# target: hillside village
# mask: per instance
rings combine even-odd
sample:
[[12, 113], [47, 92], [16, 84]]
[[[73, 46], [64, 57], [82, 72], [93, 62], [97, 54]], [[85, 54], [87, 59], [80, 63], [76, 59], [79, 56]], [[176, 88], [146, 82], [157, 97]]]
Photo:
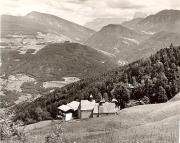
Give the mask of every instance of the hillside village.
[[[67, 121], [75, 119], [87, 119], [96, 117], [100, 117], [112, 115], [117, 115], [118, 113], [121, 109], [120, 104], [119, 106], [118, 101], [115, 97], [110, 100], [106, 98], [106, 99], [101, 97], [100, 101], [98, 102], [95, 101], [92, 94], [89, 96], [89, 100], [87, 100], [73, 101], [67, 104], [64, 104], [58, 107], [59, 114], [56, 116], [60, 119]], [[144, 105], [145, 104], [143, 100], [137, 100], [139, 101], [134, 100], [130, 100], [126, 105], [126, 108], [129, 107], [140, 105]], [[130, 87], [133, 88], [132, 84]]]
[[108, 115], [113, 115], [117, 114], [118, 110], [120, 110], [120, 108], [117, 103], [118, 103], [116, 99], [112, 99], [112, 101], [110, 102], [104, 100], [106, 99], [103, 99], [98, 103], [94, 100], [92, 95], [90, 95], [90, 100], [81, 100], [80, 102], [76, 101], [73, 101], [69, 103], [66, 105], [62, 105], [58, 107], [59, 111], [58, 119], [59, 118], [61, 118], [65, 120], [66, 121], [74, 119], [86, 119], [96, 117], [100, 117]]
[[[75, 119], [86, 119], [98, 117], [108, 116], [113, 115], [117, 115], [119, 111], [120, 111], [122, 107], [121, 106], [116, 98], [110, 98], [105, 95], [104, 96], [100, 96], [100, 100], [99, 101], [95, 100], [95, 99], [92, 94], [90, 94], [88, 99], [86, 100], [78, 100], [72, 101], [69, 103], [68, 104], [64, 104], [58, 107], [58, 113], [57, 118], [65, 121], [69, 121]], [[126, 108], [139, 105], [145, 105], [148, 101], [150, 99], [146, 98], [148, 99], [133, 100], [129, 100], [129, 101], [125, 106]], [[127, 88], [132, 91], [135, 87], [131, 84], [126, 84]]]

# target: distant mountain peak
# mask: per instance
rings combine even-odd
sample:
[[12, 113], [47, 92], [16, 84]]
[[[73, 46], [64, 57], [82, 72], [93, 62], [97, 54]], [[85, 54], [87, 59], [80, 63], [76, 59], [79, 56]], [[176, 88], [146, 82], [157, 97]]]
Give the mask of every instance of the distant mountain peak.
[[[29, 13], [25, 16], [28, 17], [34, 17], [38, 16], [36, 17], [41, 16], [45, 16], [46, 17], [59, 19], [67, 21], [68, 20], [63, 19], [59, 17], [48, 13], [44, 13], [36, 11], [33, 11]], [[70, 21], [69, 20], [69, 22], [70, 22]]]
[[33, 11], [29, 13], [24, 16], [28, 16], [26, 17], [30, 16], [43, 15], [47, 13], [42, 13], [37, 11]]
[[163, 10], [159, 12], [156, 14], [154, 15], [171, 15], [176, 14], [174, 15], [179, 14], [180, 14], [180, 10], [168, 9], [164, 9], [166, 10]]
[[123, 25], [131, 29], [131, 28], [139, 32], [143, 32], [142, 31], [153, 33], [162, 31], [166, 31], [179, 32], [180, 30], [180, 10], [169, 9], [165, 9], [155, 14], [147, 16], [147, 17], [136, 21], [135, 19], [130, 21], [124, 22]]
[[26, 15], [29, 15], [39, 13], [41, 13], [36, 11], [31, 11], [31, 12]]
[[134, 35], [138, 34], [137, 35], [139, 34], [135, 31], [124, 26], [116, 24], [110, 24], [108, 25], [103, 27], [100, 31], [105, 32], [114, 33], [119, 34], [117, 33], [121, 34], [119, 33], [123, 34], [128, 35], [126, 34], [130, 35], [132, 35], [136, 34]]
[[125, 21], [129, 19], [125, 18], [114, 18], [110, 17], [112, 18], [97, 18], [91, 21], [86, 23], [85, 26], [91, 29], [93, 29], [97, 31], [99, 31], [103, 27], [109, 24], [120, 24]]

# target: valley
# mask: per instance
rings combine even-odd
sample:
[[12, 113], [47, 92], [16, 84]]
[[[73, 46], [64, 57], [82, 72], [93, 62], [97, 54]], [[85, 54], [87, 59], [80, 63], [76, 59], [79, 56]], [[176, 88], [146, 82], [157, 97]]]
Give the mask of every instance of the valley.
[[[98, 70], [100, 71], [101, 68], [107, 69], [114, 66], [113, 59], [110, 61], [107, 60], [105, 55], [101, 52], [91, 49], [82, 45], [74, 43], [70, 43], [71, 39], [66, 37], [62, 35], [57, 35], [50, 33], [44, 34], [40, 32], [37, 32], [36, 35], [16, 34], [9, 34], [1, 39], [1, 91], [1, 107], [9, 107], [18, 104], [22, 102], [31, 102], [43, 95], [51, 91], [55, 88], [60, 88], [66, 85], [79, 80], [79, 79], [89, 75], [93, 73], [96, 74]], [[80, 53], [84, 54], [84, 62], [83, 57]], [[78, 49], [75, 51], [72, 49], [74, 48]], [[112, 58], [107, 56], [108, 59]]]
[[[56, 142], [77, 143], [91, 143], [95, 142], [100, 143], [128, 143], [137, 142], [150, 143], [154, 142], [161, 143], [177, 143], [178, 139], [178, 126], [180, 111], [180, 103], [179, 99], [180, 91], [180, 17], [180, 10], [163, 10], [154, 14], [141, 18], [135, 18], [131, 20], [121, 18], [117, 19], [105, 18], [98, 18], [82, 26], [51, 14], [44, 13], [33, 11], [23, 16], [1, 15], [2, 27], [0, 46], [0, 122], [2, 143], [8, 142], [12, 143], [20, 141], [29, 143], [33, 142], [44, 143]], [[86, 116], [90, 112], [94, 112], [96, 104], [99, 115], [100, 111], [100, 106], [106, 103], [113, 103], [113, 107], [117, 109], [114, 115], [107, 113], [99, 117], [90, 116], [86, 119], [82, 119], [76, 111], [82, 108], [81, 101], [93, 103], [94, 106], [92, 110], [85, 111]], [[71, 102], [80, 104], [75, 111], [73, 107], [68, 106]], [[65, 121], [66, 114], [71, 114], [73, 120]], [[60, 105], [70, 109], [66, 111], [59, 109]]]

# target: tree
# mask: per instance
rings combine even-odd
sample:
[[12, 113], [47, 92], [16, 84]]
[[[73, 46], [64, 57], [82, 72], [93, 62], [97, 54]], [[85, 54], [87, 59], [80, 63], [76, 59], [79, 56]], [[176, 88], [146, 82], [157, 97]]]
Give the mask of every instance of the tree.
[[95, 100], [97, 101], [95, 102], [100, 102], [102, 100], [102, 96], [101, 92], [98, 92], [97, 96]]
[[132, 84], [133, 86], [137, 86], [138, 84], [136, 80], [136, 77], [133, 76], [132, 79]]
[[160, 103], [167, 102], [168, 101], [168, 97], [167, 97], [165, 89], [161, 86], [159, 87], [158, 96], [158, 100], [156, 100]]
[[170, 44], [170, 48], [173, 48], [174, 47], [172, 43]]
[[171, 99], [172, 97], [172, 91], [170, 85], [166, 85], [165, 88], [167, 95], [168, 99]]
[[164, 66], [162, 62], [158, 61], [157, 62], [155, 68], [156, 66], [156, 72], [159, 72], [157, 73], [162, 72], [164, 71]]
[[44, 111], [40, 108], [42, 107], [37, 107], [35, 110], [35, 112], [37, 116], [37, 120], [40, 121], [44, 118], [42, 116], [43, 112]]
[[132, 92], [131, 99], [138, 100], [141, 98], [143, 98], [144, 94], [143, 90], [143, 86], [140, 85], [138, 86], [132, 90]]
[[109, 100], [108, 94], [106, 92], [103, 94], [103, 97], [107, 103]]
[[121, 108], [125, 108], [127, 102], [128, 103], [130, 99], [130, 92], [126, 86], [122, 83], [119, 83], [115, 86], [114, 90], [113, 95], [114, 93], [114, 96], [118, 101], [121, 107]]
[[141, 99], [145, 104], [149, 104], [150, 102], [149, 98], [146, 96], [145, 96]]
[[124, 83], [128, 83], [128, 77], [127, 73], [124, 73], [123, 77], [123, 81]]

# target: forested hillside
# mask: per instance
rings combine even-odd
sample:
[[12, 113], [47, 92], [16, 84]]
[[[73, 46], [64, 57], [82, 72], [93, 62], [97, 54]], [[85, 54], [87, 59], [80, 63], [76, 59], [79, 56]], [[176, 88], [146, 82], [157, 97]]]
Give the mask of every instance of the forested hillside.
[[102, 96], [106, 100], [111, 100], [114, 96], [118, 101], [119, 105], [124, 109], [131, 99], [138, 100], [142, 100], [145, 104], [154, 103], [159, 103], [166, 102], [174, 96], [180, 91], [180, 47], [175, 47], [171, 44], [170, 48], [162, 49], [155, 54], [146, 59], [142, 59], [140, 60], [125, 66], [117, 68], [111, 71], [105, 73], [100, 76], [95, 77], [91, 78], [83, 79], [75, 83], [73, 83], [55, 91], [49, 95], [44, 96], [39, 98], [31, 103], [26, 103], [16, 106], [16, 116], [14, 120], [21, 120], [28, 124], [43, 120], [49, 119], [56, 118], [57, 114], [57, 107], [61, 105], [69, 102], [73, 100], [88, 99], [90, 94], [92, 94], [97, 102], [99, 101]]
[[35, 54], [32, 54], [30, 50], [28, 53], [28, 51], [24, 54], [20, 54], [20, 52], [18, 51], [12, 50], [6, 51], [8, 50], [2, 50], [2, 63], [1, 72], [6, 74], [7, 76], [15, 74], [22, 73], [28, 75], [30, 75], [36, 79], [45, 81], [56, 80], [61, 80], [63, 76], [69, 76], [82, 77], [86, 76], [110, 69], [116, 66], [114, 63], [113, 59], [111, 59], [107, 56], [100, 52], [94, 49], [87, 47], [87, 46], [76, 43], [65, 42], [63, 43], [57, 43], [49, 44]]

